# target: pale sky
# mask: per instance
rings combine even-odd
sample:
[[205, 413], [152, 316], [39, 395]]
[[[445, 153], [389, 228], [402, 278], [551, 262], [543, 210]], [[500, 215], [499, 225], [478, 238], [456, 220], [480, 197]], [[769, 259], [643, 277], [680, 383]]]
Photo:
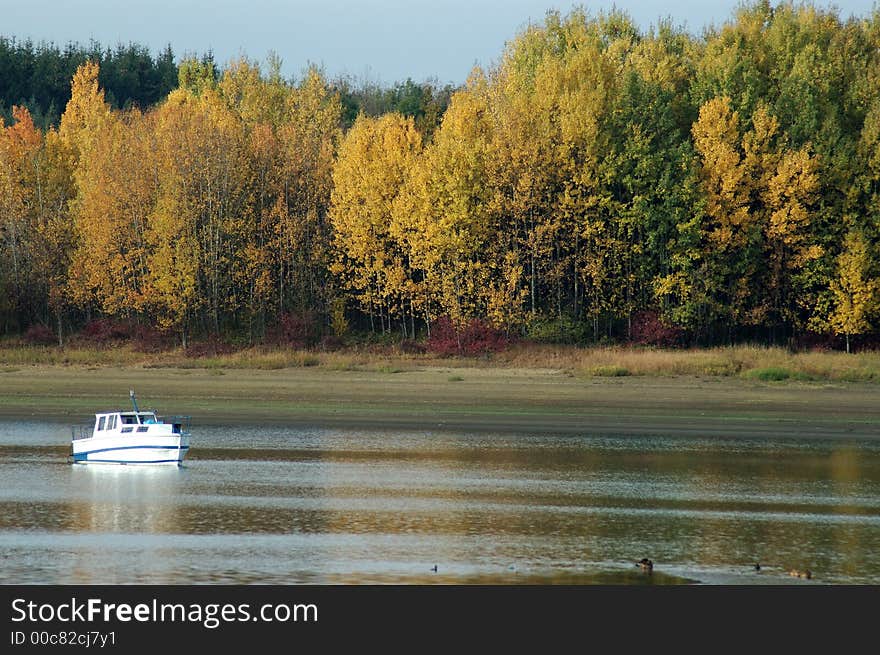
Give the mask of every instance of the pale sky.
[[[149, 0], [129, 3], [124, 0], [0, 0], [0, 36], [55, 42], [60, 47], [71, 41], [86, 44], [92, 38], [106, 47], [133, 42], [149, 47], [154, 55], [170, 43], [178, 60], [185, 54], [201, 54], [211, 49], [220, 65], [240, 55], [263, 62], [271, 50], [281, 56], [285, 76], [298, 76], [311, 62], [322, 66], [329, 77], [345, 74], [386, 84], [407, 79], [462, 83], [474, 65], [489, 66], [499, 58], [505, 43], [531, 22], [541, 22], [548, 9], [557, 9], [564, 14], [579, 4], [594, 13], [614, 7], [627, 11], [643, 30], [663, 16], [697, 34], [708, 24], [719, 24], [731, 17], [739, 0], [630, 0], [579, 2], [552, 0], [301, 0]], [[818, 7], [837, 6], [843, 16], [868, 16], [875, 0], [841, 0], [835, 3], [815, 2]]]

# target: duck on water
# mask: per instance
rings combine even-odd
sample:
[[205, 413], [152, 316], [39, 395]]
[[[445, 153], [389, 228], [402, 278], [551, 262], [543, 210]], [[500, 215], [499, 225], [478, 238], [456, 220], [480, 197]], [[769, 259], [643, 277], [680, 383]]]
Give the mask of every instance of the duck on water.
[[130, 397], [134, 411], [112, 410], [95, 414], [95, 421], [90, 434], [88, 426], [72, 429], [70, 461], [77, 464], [174, 465], [180, 466], [190, 446], [190, 417], [181, 416], [160, 418], [154, 410], [139, 411], [134, 391], [130, 390]]

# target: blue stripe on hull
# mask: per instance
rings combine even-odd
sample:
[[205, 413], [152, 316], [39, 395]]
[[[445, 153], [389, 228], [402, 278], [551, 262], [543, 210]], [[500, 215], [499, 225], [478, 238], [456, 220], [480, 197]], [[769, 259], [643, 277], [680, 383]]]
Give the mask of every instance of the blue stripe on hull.
[[[91, 450], [73, 454], [73, 463], [99, 463], [128, 465], [149, 464], [160, 464], [175, 463], [180, 465], [189, 445], [182, 446], [138, 445], [139, 446], [122, 446]], [[139, 450], [163, 451], [179, 455], [171, 459], [140, 460], [134, 459], [97, 459], [92, 456], [98, 453], [128, 450]]]
[[153, 464], [170, 463], [176, 463], [180, 464], [181, 460], [176, 459], [160, 460], [138, 460], [132, 461], [114, 460], [92, 459], [88, 459], [84, 458], [80, 459], [75, 458], [74, 463], [103, 463], [125, 465]]
[[139, 445], [137, 446], [123, 446], [99, 449], [77, 453], [74, 454], [74, 458], [91, 454], [110, 451], [138, 449], [165, 450], [188, 450], [190, 446], [172, 446], [150, 445]]

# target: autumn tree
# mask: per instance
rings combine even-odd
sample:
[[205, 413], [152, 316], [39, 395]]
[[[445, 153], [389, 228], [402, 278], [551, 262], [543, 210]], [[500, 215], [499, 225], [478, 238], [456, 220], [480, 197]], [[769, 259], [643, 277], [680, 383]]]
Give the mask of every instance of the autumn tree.
[[[420, 280], [421, 299], [417, 304], [422, 308], [427, 325], [439, 315], [447, 315], [458, 328], [471, 318], [487, 315], [491, 296], [503, 303], [504, 294], [496, 295], [500, 288], [497, 276], [503, 272], [497, 254], [503, 251], [503, 237], [493, 222], [493, 215], [490, 209], [491, 191], [487, 182], [491, 125], [489, 121], [485, 79], [480, 71], [474, 70], [466, 89], [456, 93], [432, 142], [415, 163], [393, 207], [392, 234], [403, 244], [416, 280]], [[518, 273], [516, 262], [508, 262], [508, 266]]]
[[7, 127], [0, 126], [0, 314], [6, 323], [21, 326], [37, 321], [53, 324], [60, 343], [63, 338], [62, 321], [67, 302], [65, 290], [67, 279], [71, 246], [74, 242], [74, 233], [68, 214], [68, 203], [73, 193], [69, 154], [54, 130], [44, 135], [35, 127], [28, 110], [16, 106], [12, 112], [15, 122]]
[[1, 294], [5, 301], [4, 312], [6, 319], [28, 324], [40, 315], [33, 303], [39, 296], [37, 287], [40, 270], [36, 268], [33, 256], [36, 252], [37, 224], [34, 208], [37, 200], [35, 179], [43, 140], [42, 135], [34, 126], [29, 113], [26, 109], [17, 107], [13, 110], [14, 124], [6, 128], [0, 121], [0, 233], [2, 237], [2, 250], [0, 250]]
[[279, 296], [281, 309], [290, 308], [300, 311], [312, 308], [325, 315], [334, 296], [333, 281], [329, 273], [332, 257], [331, 247], [332, 235], [329, 217], [335, 158], [342, 136], [340, 127], [341, 107], [338, 95], [332, 90], [318, 70], [311, 67], [287, 97], [284, 106], [285, 120], [278, 131], [281, 153], [281, 188], [275, 214], [276, 218], [275, 262], [279, 271]]
[[185, 345], [194, 320], [201, 330], [218, 335], [223, 321], [241, 308], [241, 298], [235, 282], [243, 262], [238, 254], [247, 241], [251, 223], [247, 192], [251, 174], [246, 155], [246, 144], [240, 120], [213, 89], [204, 89], [199, 96], [181, 89], [173, 93], [156, 112], [156, 131], [158, 184], [156, 201], [150, 217], [152, 252], [148, 266], [150, 273], [150, 301], [162, 326], [178, 330]]
[[837, 258], [837, 277], [831, 281], [830, 289], [833, 295], [833, 309], [828, 319], [828, 324], [835, 334], [844, 335], [846, 340], [846, 352], [850, 353], [850, 336], [868, 333], [873, 327], [872, 322], [877, 310], [880, 299], [880, 281], [874, 273], [875, 263], [868, 243], [861, 233], [854, 231], [849, 231], [846, 236], [842, 251]]
[[334, 237], [335, 263], [333, 269], [369, 316], [372, 325], [376, 317], [383, 332], [390, 330], [392, 318], [400, 320], [405, 335], [409, 332], [405, 318], [408, 312], [413, 327], [417, 293], [406, 247], [392, 231], [392, 209], [398, 193], [421, 150], [421, 139], [412, 119], [396, 114], [388, 114], [376, 120], [361, 115], [348, 133], [340, 148], [334, 172], [330, 216]]

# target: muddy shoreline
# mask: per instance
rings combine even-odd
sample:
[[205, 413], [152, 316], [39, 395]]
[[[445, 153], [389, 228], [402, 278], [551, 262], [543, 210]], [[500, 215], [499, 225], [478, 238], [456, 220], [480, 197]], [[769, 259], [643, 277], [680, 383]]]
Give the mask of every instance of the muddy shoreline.
[[854, 383], [764, 383], [732, 378], [668, 377], [578, 378], [554, 369], [449, 369], [434, 367], [390, 373], [312, 369], [250, 370], [149, 369], [132, 367], [100, 367], [36, 366], [0, 372], [0, 418], [76, 423], [89, 422], [95, 411], [128, 405], [128, 388], [135, 389], [143, 407], [154, 407], [164, 414], [192, 414], [194, 424], [263, 424], [380, 429], [591, 434], [774, 438], [880, 438], [880, 392], [875, 385]]

